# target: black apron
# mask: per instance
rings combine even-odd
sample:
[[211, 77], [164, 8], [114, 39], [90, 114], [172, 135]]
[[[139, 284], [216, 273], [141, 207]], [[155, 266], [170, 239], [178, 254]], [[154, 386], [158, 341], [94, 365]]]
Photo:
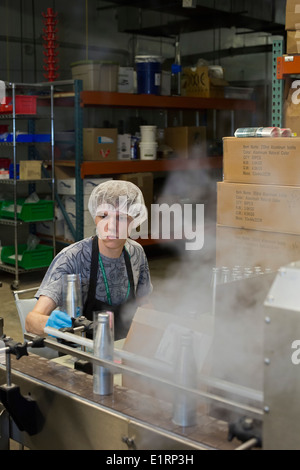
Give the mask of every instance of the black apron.
[[114, 322], [115, 340], [121, 339], [126, 337], [137, 307], [135, 293], [133, 275], [129, 253], [123, 247], [123, 251], [128, 278], [130, 283], [130, 291], [127, 300], [122, 304], [114, 306], [96, 299], [96, 287], [99, 262], [98, 260], [99, 254], [98, 238], [96, 235], [93, 239], [92, 246], [91, 266], [90, 273], [89, 286], [87, 298], [83, 310], [83, 315], [89, 320], [93, 321], [93, 312], [98, 311], [112, 311], [114, 314]]

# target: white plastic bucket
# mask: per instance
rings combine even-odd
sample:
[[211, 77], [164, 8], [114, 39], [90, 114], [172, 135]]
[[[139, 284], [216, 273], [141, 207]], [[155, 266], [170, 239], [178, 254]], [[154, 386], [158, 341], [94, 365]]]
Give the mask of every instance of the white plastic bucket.
[[140, 148], [140, 159], [143, 160], [152, 160], [156, 159], [157, 153], [157, 146], [158, 146], [157, 142], [140, 142], [139, 146]]
[[156, 136], [157, 126], [153, 125], [149, 125], [147, 126], [140, 126], [141, 141], [144, 142], [155, 142], [156, 140]]

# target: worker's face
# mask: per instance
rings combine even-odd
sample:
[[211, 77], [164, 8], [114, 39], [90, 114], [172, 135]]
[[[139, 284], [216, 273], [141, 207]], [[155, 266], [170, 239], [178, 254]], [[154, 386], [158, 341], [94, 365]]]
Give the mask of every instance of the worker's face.
[[100, 239], [108, 246], [116, 247], [120, 244], [124, 244], [124, 243], [128, 236], [128, 227], [132, 221], [131, 217], [125, 214], [114, 211], [106, 211], [96, 216], [95, 221], [97, 228], [97, 234]]

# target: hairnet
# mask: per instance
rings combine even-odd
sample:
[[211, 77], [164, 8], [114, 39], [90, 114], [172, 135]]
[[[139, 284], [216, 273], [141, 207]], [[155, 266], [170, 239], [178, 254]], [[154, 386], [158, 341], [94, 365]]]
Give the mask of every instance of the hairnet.
[[121, 180], [110, 180], [100, 184], [94, 188], [90, 196], [88, 204], [88, 209], [94, 221], [97, 215], [101, 215], [105, 212], [117, 211], [128, 215], [133, 218], [132, 227], [136, 227], [142, 223], [147, 219], [147, 209], [146, 209], [143, 195], [140, 189], [134, 184], [130, 182]]

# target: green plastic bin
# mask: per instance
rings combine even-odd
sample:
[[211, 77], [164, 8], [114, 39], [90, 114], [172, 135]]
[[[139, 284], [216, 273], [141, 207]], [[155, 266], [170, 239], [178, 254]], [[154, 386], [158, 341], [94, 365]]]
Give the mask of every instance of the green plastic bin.
[[[51, 200], [39, 200], [38, 202], [30, 203], [25, 203], [25, 199], [17, 199], [17, 219], [26, 222], [35, 222], [47, 220], [52, 220], [54, 216], [54, 202]], [[5, 218], [14, 219], [14, 210], [8, 210], [9, 207], [14, 205], [14, 201], [8, 200], [10, 201], [3, 201], [3, 202], [0, 208], [0, 218]]]
[[[46, 245], [40, 244], [33, 250], [27, 250], [27, 244], [19, 244], [18, 247], [18, 267], [28, 270], [38, 268], [48, 267], [53, 259], [53, 247]], [[8, 264], [15, 265], [15, 246], [4, 246], [1, 251], [1, 262]]]

